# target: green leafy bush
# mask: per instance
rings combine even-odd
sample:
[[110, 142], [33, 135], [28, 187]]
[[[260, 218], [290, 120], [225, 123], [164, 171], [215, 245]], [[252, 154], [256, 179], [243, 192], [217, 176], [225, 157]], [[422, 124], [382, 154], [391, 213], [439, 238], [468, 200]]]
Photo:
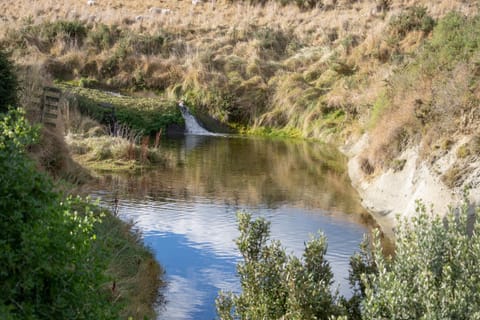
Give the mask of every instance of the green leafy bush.
[[333, 275], [325, 256], [327, 245], [324, 235], [307, 242], [302, 259], [287, 255], [278, 241], [269, 241], [269, 223], [262, 218], [252, 221], [249, 214], [242, 213], [238, 215], [240, 235], [236, 242], [244, 260], [237, 267], [242, 287], [240, 294], [221, 293], [217, 299], [217, 311], [220, 319], [478, 319], [480, 315], [480, 275], [477, 270], [480, 257], [480, 209], [473, 214], [473, 208], [466, 200], [461, 207], [450, 211], [445, 218], [427, 212], [426, 207], [419, 201], [416, 216], [409, 220], [402, 220], [396, 230], [394, 257], [384, 255], [378, 230], [374, 232], [373, 245], [367, 238], [361, 243], [360, 252], [352, 256], [350, 262], [349, 280], [353, 293], [351, 298], [340, 297], [331, 290]]
[[467, 62], [477, 53], [480, 46], [480, 34], [478, 31], [480, 27], [480, 16], [468, 18], [456, 12], [451, 12], [439, 21], [438, 25], [434, 28], [432, 39], [428, 42], [421, 58], [421, 62], [427, 62], [427, 66], [429, 66], [436, 71], [439, 68], [453, 68], [457, 62], [465, 61]]
[[17, 93], [19, 88], [19, 84], [15, 73], [13, 64], [10, 60], [8, 56], [4, 51], [0, 50], [0, 113], [5, 113], [8, 109], [9, 106], [13, 106], [17, 105], [18, 97]]
[[363, 319], [477, 319], [480, 315], [480, 275], [478, 271], [478, 262], [480, 258], [480, 212], [468, 216], [469, 206], [466, 202], [457, 212], [452, 211], [443, 219], [437, 215], [428, 214], [424, 205], [420, 204], [418, 208], [418, 215], [410, 222], [402, 221], [397, 231], [395, 256], [391, 259], [385, 259], [379, 247], [379, 237], [375, 238], [377, 245], [373, 255], [377, 272], [363, 277], [365, 287], [365, 299], [362, 305]]
[[429, 16], [425, 7], [412, 6], [406, 9], [398, 15], [393, 17], [390, 22], [389, 25], [390, 32], [393, 36], [401, 39], [405, 37], [407, 33], [416, 30], [422, 31], [427, 34], [431, 32], [435, 26], [435, 22], [433, 18]]
[[102, 258], [93, 252], [95, 235], [92, 230], [99, 217], [92, 214], [88, 206], [78, 198], [63, 199], [54, 189], [53, 183], [46, 175], [38, 172], [33, 163], [26, 155], [26, 148], [37, 138], [36, 130], [28, 125], [19, 111], [10, 111], [0, 121], [0, 230], [0, 280], [2, 291], [0, 298], [0, 319], [118, 319], [117, 307], [110, 303], [101, 289], [105, 279], [103, 271], [106, 267]]
[[288, 257], [278, 241], [269, 241], [270, 229], [270, 224], [261, 218], [252, 221], [251, 216], [245, 213], [238, 213], [240, 236], [237, 240], [237, 244], [244, 261], [237, 266], [243, 291], [238, 295], [231, 293], [221, 293], [216, 301], [218, 313], [221, 319], [329, 319], [342, 313], [342, 309], [339, 305], [337, 294], [332, 292], [333, 276], [329, 263], [324, 259], [327, 247], [326, 238], [322, 235], [317, 238], [312, 238], [305, 246], [305, 251], [302, 259], [292, 256]]

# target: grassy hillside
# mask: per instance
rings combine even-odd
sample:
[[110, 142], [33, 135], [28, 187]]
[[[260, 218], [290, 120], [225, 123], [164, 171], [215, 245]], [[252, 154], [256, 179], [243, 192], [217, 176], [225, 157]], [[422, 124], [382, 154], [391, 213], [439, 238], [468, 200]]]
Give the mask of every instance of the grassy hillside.
[[[145, 1], [97, 1], [94, 6], [67, 0], [61, 4], [48, 1], [38, 1], [32, 6], [28, 1], [4, 2], [0, 7], [5, 12], [0, 45], [12, 50], [17, 62], [26, 67], [36, 65], [38, 70], [60, 80], [73, 81], [82, 86], [118, 90], [129, 93], [153, 92], [167, 101], [183, 98], [196, 111], [253, 133], [299, 136], [341, 142], [349, 140], [369, 131], [373, 141], [364, 154], [364, 171], [373, 173], [386, 167], [401, 166], [401, 160], [396, 157], [409, 145], [420, 145], [422, 154], [433, 159], [467, 135], [461, 160], [478, 153], [479, 128], [475, 124], [479, 117], [478, 104], [480, 97], [478, 86], [478, 3], [471, 1], [412, 1], [388, 0], [287, 2], [266, 2], [262, 5], [241, 1], [205, 1], [194, 5], [188, 1]], [[453, 171], [446, 181], [452, 185], [459, 184]]]

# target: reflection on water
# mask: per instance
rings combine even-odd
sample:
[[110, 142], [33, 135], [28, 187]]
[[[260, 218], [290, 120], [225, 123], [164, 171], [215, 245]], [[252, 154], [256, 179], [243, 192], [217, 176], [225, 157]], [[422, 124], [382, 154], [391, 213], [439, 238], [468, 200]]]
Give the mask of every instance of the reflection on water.
[[347, 283], [349, 257], [357, 249], [363, 235], [368, 229], [363, 222], [365, 214], [347, 178], [344, 159], [333, 149], [324, 145], [305, 142], [279, 141], [255, 139], [188, 136], [181, 139], [163, 141], [162, 150], [168, 161], [160, 168], [137, 175], [116, 176], [106, 175], [101, 178], [100, 185], [94, 186], [96, 194], [101, 196], [107, 202], [117, 195], [120, 199], [120, 214], [126, 218], [133, 219], [143, 232], [145, 241], [154, 251], [157, 258], [166, 269], [168, 284], [166, 295], [167, 303], [159, 315], [163, 319], [215, 319], [214, 300], [219, 290], [240, 290], [235, 267], [239, 257], [234, 241], [238, 234], [235, 215], [238, 210], [248, 210], [256, 216], [266, 217], [272, 224], [272, 238], [279, 239], [289, 252], [300, 255], [305, 241], [319, 230], [324, 231], [329, 240], [328, 257], [340, 288], [340, 292], [347, 295], [349, 291]]

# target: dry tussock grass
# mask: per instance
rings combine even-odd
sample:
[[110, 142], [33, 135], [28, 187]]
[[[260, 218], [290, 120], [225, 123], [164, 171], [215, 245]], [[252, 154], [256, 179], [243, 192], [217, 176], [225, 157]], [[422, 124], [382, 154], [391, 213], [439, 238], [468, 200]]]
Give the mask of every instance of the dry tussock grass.
[[[78, 19], [86, 23], [115, 25], [131, 33], [132, 44], [125, 49], [119, 42], [106, 49], [89, 51], [59, 35], [47, 53], [32, 44], [22, 53], [16, 53], [16, 59], [28, 65], [43, 59], [48, 70], [54, 74], [66, 78], [93, 77], [112, 87], [161, 90], [172, 99], [189, 92], [195, 93], [197, 105], [210, 107], [209, 113], [223, 120], [233, 119], [256, 125], [289, 126], [298, 128], [307, 136], [318, 136], [323, 128], [339, 124], [328, 117], [340, 109], [348, 120], [357, 116], [361, 122], [366, 122], [374, 102], [398, 66], [392, 60], [395, 53], [407, 55], [417, 48], [425, 36], [422, 32], [410, 32], [396, 44], [390, 43], [386, 32], [390, 20], [408, 6], [425, 6], [432, 17], [440, 17], [453, 9], [471, 15], [476, 14], [477, 6], [461, 0], [435, 2], [424, 0], [394, 0], [389, 10], [378, 10], [376, 0], [350, 1], [333, 1], [324, 8], [305, 11], [291, 5], [283, 7], [275, 2], [267, 2], [265, 6], [251, 6], [247, 2], [207, 1], [193, 7], [190, 1], [156, 0], [134, 1], [98, 0], [95, 6], [87, 6], [86, 2], [67, 0], [60, 3], [49, 0], [37, 1], [32, 5], [28, 0], [7, 1], [0, 4], [4, 17], [0, 25], [0, 31], [22, 26], [29, 19], [36, 23], [61, 19]], [[392, 115], [380, 123], [374, 134], [381, 138], [370, 150], [372, 161], [377, 163], [385, 149], [389, 141], [403, 134], [402, 128], [416, 126], [415, 110], [416, 100], [429, 101], [430, 87], [415, 86], [416, 84], [399, 90], [392, 103]], [[164, 35], [167, 43], [155, 52], [142, 51], [139, 35]], [[219, 109], [218, 104], [225, 101], [238, 111], [235, 115]], [[168, 14], [151, 12], [151, 8], [170, 9]], [[38, 57], [28, 61], [30, 55]]]
[[[407, 6], [416, 5], [424, 5], [435, 18], [452, 10], [456, 10], [469, 15], [476, 13], [476, 6], [471, 3], [459, 0], [434, 2], [425, 0], [417, 1], [393, 1], [392, 8], [386, 17], [375, 11], [375, 1], [359, 1], [352, 5], [345, 5], [340, 2], [333, 10], [316, 9], [308, 11], [301, 11], [298, 7], [291, 5], [283, 7], [275, 2], [268, 2], [264, 7], [258, 6], [252, 6], [242, 2], [232, 3], [225, 1], [206, 1], [195, 6], [189, 1], [183, 1], [165, 0], [160, 3], [155, 0], [133, 1], [109, 0], [98, 0], [94, 6], [88, 6], [86, 1], [66, 0], [61, 2], [50, 0], [45, 0], [32, 2], [28, 0], [5, 0], [0, 4], [2, 31], [21, 24], [27, 19], [31, 19], [35, 23], [65, 19], [76, 19], [88, 22], [102, 22], [108, 24], [130, 24], [130, 28], [138, 30], [154, 30], [160, 28], [172, 29], [173, 33], [191, 28], [196, 29], [211, 30], [224, 27], [228, 28], [233, 26], [242, 29], [250, 25], [262, 26], [276, 24], [285, 28], [295, 26], [299, 34], [306, 34], [313, 40], [322, 38], [325, 30], [336, 29], [340, 32], [339, 36], [354, 31], [366, 31], [365, 26], [374, 19], [383, 19]], [[168, 14], [151, 13], [150, 8], [171, 9]]]

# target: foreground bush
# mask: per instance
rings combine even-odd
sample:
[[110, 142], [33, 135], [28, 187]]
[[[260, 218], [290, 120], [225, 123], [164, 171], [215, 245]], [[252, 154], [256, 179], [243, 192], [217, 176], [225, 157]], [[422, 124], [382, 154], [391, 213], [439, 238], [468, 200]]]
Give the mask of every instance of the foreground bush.
[[93, 249], [95, 236], [93, 229], [97, 219], [79, 198], [63, 200], [54, 189], [53, 183], [46, 175], [38, 172], [33, 163], [26, 155], [26, 149], [36, 138], [36, 131], [27, 124], [19, 111], [9, 111], [0, 122], [0, 230], [0, 283], [2, 290], [0, 296], [0, 319], [118, 319], [117, 309], [107, 298], [101, 289], [106, 279], [104, 275], [106, 261], [94, 253]]
[[373, 258], [377, 272], [363, 275], [365, 287], [365, 299], [362, 305], [363, 319], [480, 319], [480, 275], [478, 271], [478, 263], [480, 259], [480, 233], [479, 212], [474, 216], [468, 217], [468, 205], [464, 204], [458, 214], [451, 212], [443, 219], [436, 215], [429, 215], [423, 205], [419, 205], [419, 214], [410, 222], [402, 221], [397, 232], [395, 257], [391, 260], [384, 258], [379, 247], [379, 239]]
[[287, 255], [279, 242], [275, 241], [268, 243], [270, 232], [270, 224], [263, 219], [252, 220], [249, 214], [241, 213], [238, 215], [240, 235], [236, 242], [244, 260], [238, 267], [242, 290], [242, 294], [221, 293], [216, 302], [219, 316], [223, 319], [279, 319], [284, 317], [288, 319], [328, 319], [332, 316], [339, 315], [341, 310], [338, 305], [337, 294], [332, 292], [333, 276], [329, 263], [324, 259], [327, 247], [326, 238], [322, 235], [318, 238], [314, 238], [306, 244], [303, 259]]
[[425, 206], [420, 203], [417, 210], [417, 216], [410, 221], [401, 221], [396, 236], [396, 250], [393, 257], [384, 257], [379, 235], [375, 233], [373, 247], [366, 242], [362, 243], [361, 251], [351, 258], [350, 282], [354, 293], [350, 300], [332, 293], [333, 276], [325, 255], [327, 246], [325, 236], [307, 242], [302, 260], [288, 255], [277, 241], [269, 241], [269, 223], [263, 219], [251, 220], [251, 216], [243, 213], [238, 215], [240, 235], [236, 242], [244, 260], [237, 266], [242, 288], [241, 294], [221, 293], [217, 299], [217, 311], [221, 319], [480, 319], [480, 275], [477, 270], [480, 259], [480, 210], [474, 215], [468, 215], [469, 206], [466, 201], [462, 207], [447, 214], [445, 218], [427, 213]]

